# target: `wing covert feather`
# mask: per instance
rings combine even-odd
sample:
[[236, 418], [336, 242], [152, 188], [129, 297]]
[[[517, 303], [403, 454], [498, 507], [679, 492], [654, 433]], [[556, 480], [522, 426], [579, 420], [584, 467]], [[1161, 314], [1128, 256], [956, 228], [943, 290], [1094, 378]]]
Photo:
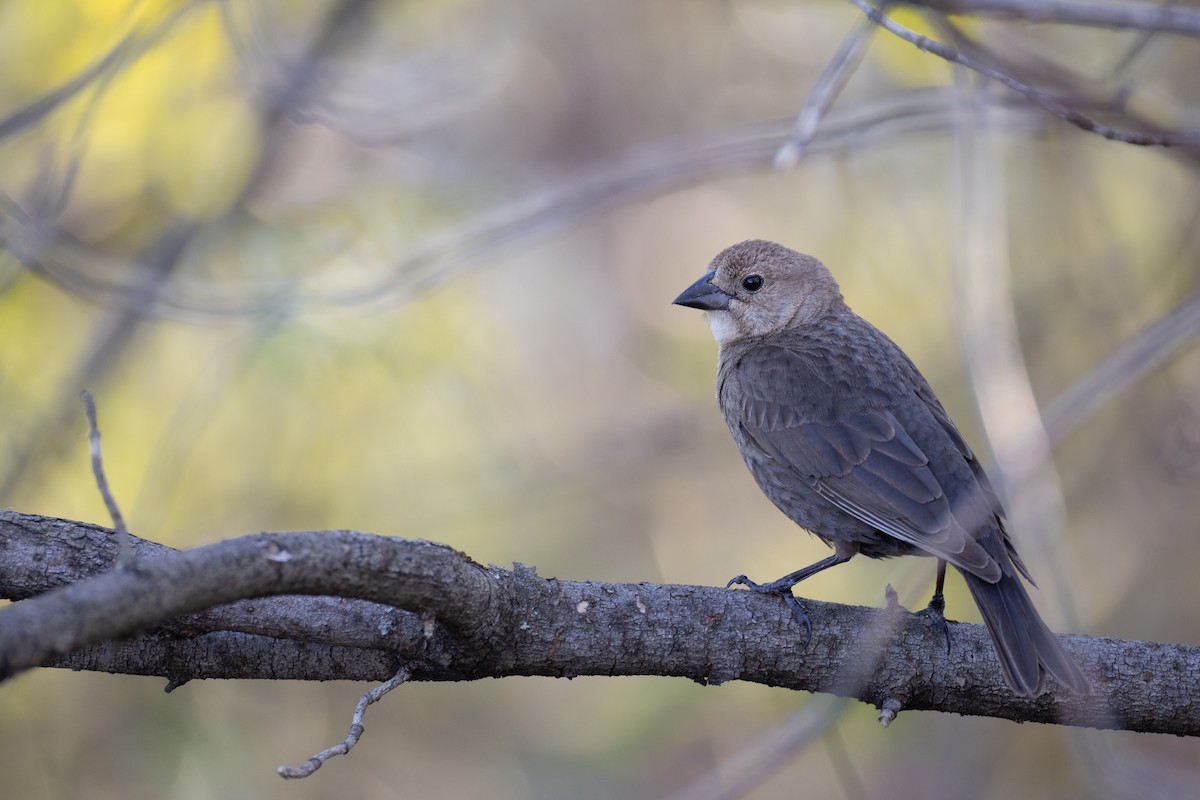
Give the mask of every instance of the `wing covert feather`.
[[[739, 422], [743, 431], [768, 457], [783, 464], [830, 503], [859, 520], [990, 581], [999, 580], [1000, 566], [959, 522], [930, 459], [893, 411], [860, 403], [854, 408], [838, 402], [838, 397], [852, 394], [823, 375], [803, 355], [781, 347], [766, 347], [738, 365], [742, 397]], [[939, 436], [950, 446], [959, 447], [931, 414], [928, 427], [919, 431], [925, 436]], [[924, 402], [914, 394], [912, 403]]]

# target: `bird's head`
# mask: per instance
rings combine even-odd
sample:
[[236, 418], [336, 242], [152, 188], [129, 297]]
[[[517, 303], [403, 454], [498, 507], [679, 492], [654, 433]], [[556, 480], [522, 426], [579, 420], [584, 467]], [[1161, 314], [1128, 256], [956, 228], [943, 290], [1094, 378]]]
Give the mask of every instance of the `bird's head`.
[[706, 311], [714, 337], [721, 346], [744, 339], [759, 337], [814, 323], [844, 305], [837, 281], [819, 260], [769, 241], [750, 240], [731, 246], [718, 254], [705, 274], [676, 298], [673, 303]]

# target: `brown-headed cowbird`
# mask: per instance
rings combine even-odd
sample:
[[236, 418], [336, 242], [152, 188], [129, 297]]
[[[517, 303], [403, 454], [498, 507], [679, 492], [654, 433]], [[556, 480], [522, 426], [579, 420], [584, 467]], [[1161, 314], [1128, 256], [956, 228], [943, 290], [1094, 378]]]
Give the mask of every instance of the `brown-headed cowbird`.
[[940, 612], [946, 561], [961, 571], [991, 636], [1005, 680], [1017, 696], [1039, 695], [1046, 672], [1072, 693], [1090, 693], [1089, 681], [1038, 615], [1019, 575], [1033, 582], [1006, 532], [1003, 508], [982, 467], [917, 368], [893, 341], [846, 306], [834, 277], [819, 260], [768, 241], [750, 240], [727, 248], [714, 259], [708, 271], [673, 302], [705, 311], [719, 348], [717, 394], [720, 409], [752, 475], [764, 493], [786, 516], [834, 547], [834, 555], [768, 584], [758, 585], [741, 576], [730, 582], [789, 598], [795, 583], [860, 553], [873, 559], [912, 554], [938, 558], [937, 584], [931, 607]]

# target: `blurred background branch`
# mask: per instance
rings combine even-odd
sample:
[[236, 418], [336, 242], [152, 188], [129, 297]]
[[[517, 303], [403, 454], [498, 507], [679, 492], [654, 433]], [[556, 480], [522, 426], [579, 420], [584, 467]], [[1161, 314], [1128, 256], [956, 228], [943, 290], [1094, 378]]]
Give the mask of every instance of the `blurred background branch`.
[[1143, 2], [1091, 2], [1087, 0], [939, 0], [903, 0], [910, 4], [953, 15], [974, 15], [1039, 22], [1102, 27], [1120, 30], [1137, 30], [1185, 36], [1200, 36], [1200, 10], [1179, 4]]

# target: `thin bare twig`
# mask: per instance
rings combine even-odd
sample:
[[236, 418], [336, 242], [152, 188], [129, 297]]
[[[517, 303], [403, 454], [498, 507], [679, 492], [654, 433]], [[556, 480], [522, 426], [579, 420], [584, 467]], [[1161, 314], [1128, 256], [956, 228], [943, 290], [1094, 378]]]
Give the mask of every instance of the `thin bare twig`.
[[[952, 48], [979, 63], [986, 64], [1024, 84], [1091, 119], [1104, 113], [1120, 119], [1125, 129], [1138, 130], [1142, 136], [1171, 135], [1178, 133], [1131, 107], [1129, 101], [1135, 85], [1132, 72], [1122, 80], [1122, 74], [1152, 42], [1162, 43], [1151, 33], [1142, 33], [1122, 53], [1115, 53], [1114, 64], [1107, 76], [1099, 79], [1082, 73], [1072, 65], [1066, 65], [1023, 47], [1010, 47], [1002, 50], [974, 38], [949, 18], [942, 17], [935, 20], [937, 27], [944, 32], [944, 39]], [[1175, 148], [1172, 154], [1195, 166], [1200, 155], [1196, 148]]]
[[1099, 122], [1052, 96], [1019, 80], [1003, 71], [956, 49], [917, 33], [897, 23], [876, 6], [865, 0], [849, 0], [870, 19], [889, 32], [923, 51], [976, 72], [1021, 94], [1035, 104], [1075, 126], [1108, 139], [1138, 146], [1200, 146], [1200, 132], [1137, 132], [1114, 128]]
[[[1043, 411], [1044, 425], [1052, 441], [1057, 443], [1116, 395], [1161, 364], [1200, 334], [1200, 293], [1196, 293], [1183, 303], [1124, 342], [1107, 357], [1047, 405]], [[1022, 442], [1020, 446], [1024, 448], [1029, 446]]]
[[1088, 0], [903, 0], [908, 4], [932, 9], [946, 14], [995, 17], [1045, 23], [1056, 23], [1123, 30], [1136, 30], [1185, 36], [1200, 36], [1200, 9], [1171, 3], [1101, 3]]
[[775, 168], [790, 169], [796, 166], [804, 150], [815, 136], [817, 126], [861, 63], [871, 36], [876, 27], [872, 20], [865, 18], [860, 20], [843, 40], [837, 51], [825, 67], [810, 93], [796, 120], [794, 132], [777, 151], [774, 161]]
[[409, 680], [412, 672], [406, 667], [401, 667], [391, 679], [365, 693], [360, 699], [356, 707], [348, 734], [343, 741], [314, 755], [299, 767], [291, 767], [284, 765], [277, 768], [277, 774], [286, 779], [299, 779], [308, 777], [330, 759], [350, 752], [360, 739], [364, 731], [364, 718], [367, 707], [381, 699], [391, 691]]
[[113, 522], [118, 544], [118, 552], [117, 567], [129, 566], [133, 561], [134, 555], [129, 534], [122, 514], [108, 484], [103, 466], [95, 405], [92, 395], [86, 390], [82, 390], [81, 395], [90, 430], [89, 437], [91, 460], [96, 482]]
[[730, 759], [722, 761], [717, 768], [692, 781], [687, 787], [671, 795], [667, 800], [736, 800], [747, 795], [777, 772], [792, 759], [799, 750], [828, 733], [829, 729], [844, 714], [849, 702], [839, 697], [819, 696], [813, 698], [795, 714], [754, 743], [742, 749]]

